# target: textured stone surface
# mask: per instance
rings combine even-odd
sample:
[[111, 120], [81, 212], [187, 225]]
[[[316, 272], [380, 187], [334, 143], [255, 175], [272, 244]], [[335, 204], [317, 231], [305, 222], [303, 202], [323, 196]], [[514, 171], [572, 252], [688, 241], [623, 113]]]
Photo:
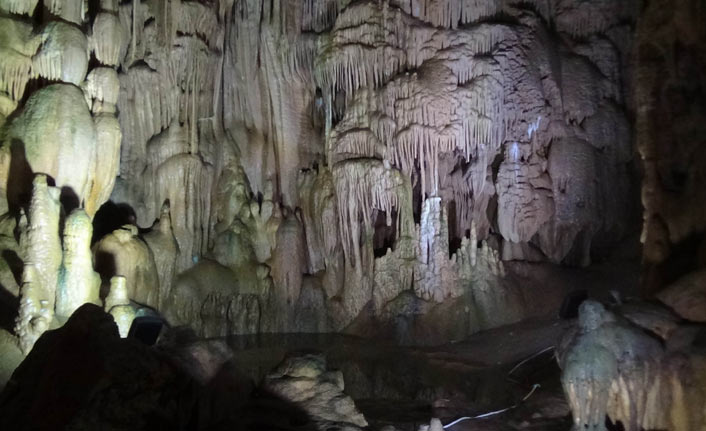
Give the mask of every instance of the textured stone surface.
[[342, 427], [347, 430], [358, 430], [368, 425], [366, 420], [356, 407], [352, 399], [344, 394], [344, 387], [343, 374], [339, 371], [328, 371], [325, 358], [321, 355], [307, 354], [309, 355], [294, 356], [284, 360], [274, 371], [265, 378], [264, 388], [271, 391], [278, 396], [295, 404], [308, 414], [318, 430], [325, 430], [332, 426]]
[[706, 266], [703, 252], [706, 199], [705, 178], [706, 158], [703, 151], [703, 138], [706, 134], [706, 75], [706, 55], [703, 48], [706, 44], [706, 31], [702, 23], [706, 16], [703, 6], [697, 1], [661, 2], [649, 5], [639, 19], [635, 39], [636, 86], [635, 91], [635, 102], [638, 107], [635, 126], [638, 150], [642, 159], [644, 178], [642, 185], [643, 223], [642, 240], [644, 244], [645, 278], [645, 294], [652, 294], [689, 272]]
[[[0, 48], [9, 60], [0, 65], [0, 114], [3, 120], [0, 154], [0, 210], [16, 218], [29, 201], [32, 173], [46, 172], [63, 191], [64, 210], [82, 207], [91, 218], [106, 201], [130, 215], [127, 220], [97, 229], [93, 250], [106, 293], [110, 276], [125, 275], [130, 300], [161, 310], [173, 323], [189, 324], [201, 335], [271, 331], [354, 331], [378, 323], [408, 333], [456, 336], [543, 313], [527, 296], [527, 282], [506, 263], [511, 260], [587, 266], [635, 231], [635, 162], [631, 145], [631, 34], [639, 13], [637, 2], [455, 0], [373, 1], [324, 0], [290, 1], [103, 1], [51, 0], [38, 12], [31, 2], [3, 0]], [[398, 315], [415, 322], [410, 333]]]
[[664, 319], [638, 319], [633, 321], [645, 326], [637, 326], [595, 301], [589, 300], [580, 305], [578, 326], [568, 333], [557, 348], [557, 355], [562, 371], [562, 384], [573, 414], [574, 429], [605, 430], [606, 416], [614, 423], [621, 422], [626, 429], [664, 429], [687, 430], [703, 426], [704, 416], [702, 406], [706, 405], [706, 396], [701, 383], [706, 359], [698, 340], [704, 329], [700, 327], [672, 325], [671, 331], [661, 333], [666, 337], [665, 344], [660, 343], [656, 335], [648, 332], [663, 325]]

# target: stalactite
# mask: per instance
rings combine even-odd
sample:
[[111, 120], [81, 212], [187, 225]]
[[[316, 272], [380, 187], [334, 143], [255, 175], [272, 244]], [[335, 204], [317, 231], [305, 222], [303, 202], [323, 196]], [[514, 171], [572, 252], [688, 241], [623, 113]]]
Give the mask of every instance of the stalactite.
[[101, 12], [96, 17], [93, 23], [92, 32], [90, 39], [90, 46], [98, 61], [105, 65], [112, 66], [118, 66], [125, 49], [125, 45], [127, 40], [123, 32], [119, 19], [115, 14], [107, 12]]
[[83, 32], [76, 27], [61, 21], [52, 21], [44, 27], [40, 36], [41, 44], [39, 51], [32, 57], [32, 77], [40, 76], [48, 79], [72, 83], [78, 86], [84, 79], [88, 68], [87, 39]]
[[36, 7], [38, 0], [0, 0], [0, 9], [4, 12], [8, 12], [12, 14], [25, 15], [32, 15]]
[[215, 9], [198, 2], [192, 1], [184, 1], [179, 3], [179, 8], [177, 13], [175, 14], [178, 18], [176, 22], [176, 31], [186, 35], [198, 36], [212, 49], [217, 49], [222, 38], [223, 27], [218, 21], [218, 17]]
[[402, 184], [399, 171], [393, 169], [385, 168], [380, 161], [373, 159], [355, 159], [342, 162], [334, 166], [332, 171], [338, 202], [339, 223], [341, 239], [347, 261], [353, 266], [360, 265], [360, 227], [369, 231], [372, 227], [372, 212], [376, 209], [385, 212], [388, 216], [388, 223], [392, 222], [390, 218], [394, 208], [398, 208], [398, 199], [397, 190]]
[[10, 95], [13, 101], [19, 101], [24, 93], [25, 87], [31, 77], [30, 73], [32, 66], [32, 59], [16, 52], [0, 48], [0, 54], [3, 58], [3, 62], [0, 66], [0, 90]]
[[87, 3], [82, 0], [48, 0], [43, 2], [43, 3], [51, 14], [57, 16], [66, 21], [76, 24], [82, 24], [85, 19]]

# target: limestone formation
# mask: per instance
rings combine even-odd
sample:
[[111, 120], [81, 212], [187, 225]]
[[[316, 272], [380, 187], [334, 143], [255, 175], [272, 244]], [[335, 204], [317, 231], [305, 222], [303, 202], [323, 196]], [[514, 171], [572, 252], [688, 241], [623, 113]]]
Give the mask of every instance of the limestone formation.
[[159, 296], [160, 300], [158, 309], [162, 309], [163, 305], [170, 296], [169, 288], [171, 288], [176, 271], [176, 264], [180, 251], [178, 244], [173, 234], [171, 226], [171, 219], [168, 201], [162, 207], [159, 219], [152, 227], [151, 231], [144, 235], [144, 239], [153, 255], [159, 280]]
[[613, 423], [621, 422], [626, 430], [652, 429], [689, 430], [703, 425], [704, 417], [702, 406], [706, 403], [706, 395], [700, 385], [703, 378], [700, 371], [706, 362], [703, 352], [697, 346], [695, 336], [703, 329], [691, 327], [678, 328], [666, 333], [666, 347], [662, 346], [656, 337], [592, 300], [587, 300], [580, 306], [578, 327], [566, 336], [557, 352], [562, 371], [562, 383], [573, 413], [573, 429], [605, 430], [606, 416]]
[[138, 235], [137, 228], [133, 225], [126, 225], [106, 236], [94, 246], [93, 251], [97, 270], [105, 281], [115, 276], [125, 277], [128, 295], [131, 300], [143, 305], [154, 307], [159, 306], [159, 279], [154, 257], [152, 252], [147, 245]]
[[[208, 259], [204, 259], [190, 269], [177, 276], [171, 290], [171, 298], [179, 298], [166, 301], [162, 310], [166, 318], [174, 325], [190, 324], [201, 335], [205, 337], [224, 336], [235, 333], [240, 334], [252, 334], [271, 331], [274, 325], [268, 323], [267, 319], [273, 319], [278, 316], [267, 307], [270, 292], [268, 272], [259, 271], [255, 274], [236, 274], [227, 267]], [[250, 285], [262, 286], [262, 292], [240, 292], [241, 287]]]
[[[86, 76], [88, 64], [88, 56], [87, 39], [84, 33], [74, 25], [61, 21], [51, 21], [43, 28], [40, 37], [40, 47], [37, 53], [32, 57], [32, 74], [36, 77], [41, 77], [51, 80], [57, 80], [78, 85], [83, 81]], [[81, 3], [74, 0], [67, 0], [66, 3], [76, 4]], [[51, 3], [62, 3], [55, 1]]]
[[706, 269], [688, 274], [678, 280], [661, 291], [656, 294], [657, 298], [672, 309], [680, 316], [685, 319], [695, 322], [706, 323]]
[[113, 318], [118, 328], [119, 333], [122, 338], [127, 337], [132, 323], [136, 316], [135, 308], [131, 305], [128, 293], [126, 278], [122, 276], [113, 276], [110, 280], [110, 289], [105, 301], [105, 311], [109, 313]]
[[56, 315], [67, 318], [84, 303], [90, 303], [101, 305], [99, 294], [101, 281], [99, 276], [93, 269], [93, 263], [90, 245], [92, 230], [91, 220], [84, 210], [76, 209], [65, 219], [63, 237], [63, 258], [56, 293]]
[[11, 169], [2, 171], [2, 181], [6, 186], [9, 201], [14, 205], [24, 204], [22, 196], [31, 192], [31, 172], [43, 173], [50, 176], [54, 181], [56, 187], [65, 188], [63, 192], [76, 206], [88, 197], [88, 190], [90, 186], [89, 170], [84, 168], [93, 165], [96, 155], [96, 137], [94, 125], [80, 89], [70, 84], [52, 84], [32, 94], [13, 120], [5, 124], [2, 137], [2, 151], [11, 156], [15, 166], [26, 166], [24, 171], [18, 170], [9, 176]]
[[266, 377], [264, 387], [277, 395], [303, 409], [311, 418], [319, 430], [325, 430], [334, 425], [354, 430], [366, 427], [368, 423], [356, 407], [352, 399], [344, 393], [344, 387], [343, 374], [339, 371], [331, 371], [327, 369], [325, 356], [309, 354], [287, 358], [270, 374]]
[[706, 195], [704, 189], [706, 158], [701, 150], [706, 127], [706, 89], [703, 85], [706, 60], [703, 47], [706, 42], [706, 32], [701, 24], [706, 17], [706, 10], [697, 2], [671, 2], [668, 15], [658, 4], [651, 4], [641, 13], [635, 32], [634, 60], [635, 64], [635, 104], [641, 107], [636, 113], [635, 130], [644, 176], [641, 186], [643, 213], [642, 241], [644, 245], [645, 279], [645, 294], [654, 294], [687, 272], [703, 269], [706, 263], [699, 253], [688, 253], [689, 257], [685, 263], [680, 256], [697, 241], [703, 250], [706, 216]]
[[59, 233], [59, 218], [61, 206], [59, 200], [60, 189], [47, 185], [47, 178], [43, 175], [37, 175], [33, 181], [32, 195], [28, 213], [26, 229], [22, 233], [22, 241], [24, 266], [20, 296], [20, 308], [14, 332], [20, 337], [20, 345], [25, 354], [30, 350], [40, 335], [49, 328], [54, 318], [56, 294], [60, 267], [62, 263], [62, 248]]
[[330, 332], [382, 318], [392, 325], [396, 311], [419, 307], [430, 319], [448, 308], [468, 309], [463, 326], [468, 332], [525, 317], [523, 293], [507, 260], [588, 266], [593, 255], [623, 241], [636, 214], [629, 88], [630, 34], [638, 12], [633, 2], [454, 0], [374, 1], [323, 0], [293, 1], [103, 1], [50, 0], [37, 7], [34, 1], [0, 0], [0, 52], [7, 60], [0, 67], [0, 211], [16, 216], [28, 205], [34, 173], [45, 173], [60, 189], [65, 211], [82, 208], [91, 219], [108, 200], [130, 216], [102, 229], [109, 232], [126, 223], [133, 224], [94, 241], [94, 257], [106, 289], [110, 276], [125, 276], [130, 300], [154, 308], [206, 334], [311, 328]]

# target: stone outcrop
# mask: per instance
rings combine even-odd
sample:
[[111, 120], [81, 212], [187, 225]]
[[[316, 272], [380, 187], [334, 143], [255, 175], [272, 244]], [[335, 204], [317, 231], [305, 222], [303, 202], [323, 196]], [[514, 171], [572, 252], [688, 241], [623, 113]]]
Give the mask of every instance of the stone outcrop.
[[358, 430], [366, 427], [368, 423], [356, 407], [352, 399], [343, 393], [344, 387], [343, 374], [339, 371], [331, 371], [327, 369], [325, 357], [321, 355], [308, 354], [286, 358], [274, 371], [266, 376], [263, 387], [283, 399], [293, 403], [307, 413], [318, 430], [325, 430], [332, 426], [342, 427], [348, 430]]
[[565, 337], [557, 351], [559, 362], [562, 369], [562, 383], [573, 414], [573, 429], [605, 430], [606, 417], [614, 424], [620, 422], [626, 430], [655, 429], [686, 430], [698, 429], [705, 421], [703, 407], [706, 403], [706, 393], [701, 385], [706, 358], [697, 341], [704, 327], [682, 326], [662, 334], [667, 337], [662, 340], [649, 330], [659, 326], [648, 324], [663, 319], [642, 320], [643, 327], [638, 326], [594, 301], [589, 300], [580, 305], [578, 326]]

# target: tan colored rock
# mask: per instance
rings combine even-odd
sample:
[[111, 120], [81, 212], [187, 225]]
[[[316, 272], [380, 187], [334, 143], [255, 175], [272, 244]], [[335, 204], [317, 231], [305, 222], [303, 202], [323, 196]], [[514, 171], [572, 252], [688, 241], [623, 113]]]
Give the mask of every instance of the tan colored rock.
[[324, 430], [332, 425], [343, 426], [347, 429], [359, 429], [368, 425], [364, 417], [359, 411], [350, 397], [344, 393], [344, 384], [342, 372], [328, 370], [325, 358], [320, 355], [309, 354], [287, 358], [271, 373], [265, 378], [264, 387], [286, 400], [293, 403], [306, 412], [311, 418], [317, 429]]
[[90, 171], [90, 182], [84, 203], [86, 212], [91, 215], [95, 214], [98, 210], [111, 196], [119, 169], [120, 159], [121, 134], [118, 121], [113, 114], [104, 113], [96, 115], [93, 119], [96, 133], [95, 158]]
[[125, 277], [119, 276], [115, 276], [110, 279], [110, 290], [105, 300], [105, 311], [110, 313], [118, 327], [119, 333], [122, 338], [127, 338], [132, 322], [136, 316], [135, 308], [131, 304], [128, 295], [127, 282]]
[[112, 13], [106, 12], [99, 12], [93, 23], [92, 32], [90, 39], [90, 48], [94, 53], [99, 62], [108, 66], [118, 66], [120, 61], [121, 54], [124, 54], [126, 41], [120, 22], [117, 16]]
[[[43, 28], [40, 37], [41, 43], [39, 51], [32, 57], [32, 76], [50, 79], [78, 85], [85, 79], [88, 65], [88, 58], [87, 39], [83, 32], [77, 27], [62, 21], [51, 21]], [[57, 3], [65, 2], [82, 4], [81, 0], [52, 0]]]
[[706, 270], [701, 270], [689, 274], [681, 278], [663, 290], [657, 293], [657, 298], [662, 302], [671, 308], [680, 316], [685, 319], [695, 322], [706, 323]]
[[[25, 87], [31, 76], [32, 58], [38, 47], [39, 39], [32, 33], [32, 26], [20, 19], [15, 19], [8, 17], [0, 17], [0, 54], [4, 59], [0, 67], [0, 91], [6, 93], [8, 101], [3, 102], [2, 116], [10, 115], [7, 111], [9, 102], [18, 102], [23, 96]], [[10, 10], [21, 4], [33, 7], [32, 2], [12, 1], [16, 5], [10, 5]], [[0, 5], [0, 10], [5, 5]]]
[[23, 352], [20, 350], [18, 338], [9, 332], [3, 329], [0, 329], [0, 390], [2, 390], [10, 379], [14, 371], [24, 358]]
[[159, 309], [162, 309], [162, 305], [169, 296], [170, 292], [176, 272], [176, 264], [180, 251], [177, 243], [172, 232], [170, 210], [168, 202], [163, 205], [160, 215], [159, 220], [155, 222], [150, 232], [144, 235], [144, 239], [153, 254], [159, 278], [160, 300]]
[[[8, 191], [8, 202], [16, 205], [23, 200], [22, 195], [31, 193], [31, 172], [40, 172], [52, 177], [57, 188], [64, 188], [63, 194], [76, 206], [88, 198], [92, 169], [85, 169], [93, 164], [96, 157], [96, 140], [95, 127], [82, 93], [79, 88], [69, 84], [52, 84], [32, 94], [22, 109], [12, 121], [6, 124], [0, 152], [11, 156], [13, 165], [24, 166], [25, 171], [18, 170], [9, 178], [9, 171], [0, 171], [0, 179]], [[14, 181], [14, 185], [9, 191], [7, 184]]]
[[159, 306], [159, 278], [153, 254], [145, 242], [140, 238], [136, 227], [132, 225], [126, 225], [101, 239], [94, 247], [93, 251], [97, 270], [105, 280], [117, 275], [126, 278], [127, 291], [129, 299], [143, 305], [154, 307]]
[[81, 86], [85, 93], [87, 102], [93, 114], [106, 113], [114, 114], [119, 97], [120, 85], [117, 73], [114, 69], [106, 67], [97, 67], [90, 71], [86, 79]]
[[11, 13], [16, 14], [21, 14], [32, 15], [37, 4], [39, 0], [2, 0], [0, 3], [0, 10]]
[[43, 2], [45, 7], [54, 15], [66, 21], [79, 25], [83, 23], [87, 12], [86, 3], [81, 0], [44, 0]]

